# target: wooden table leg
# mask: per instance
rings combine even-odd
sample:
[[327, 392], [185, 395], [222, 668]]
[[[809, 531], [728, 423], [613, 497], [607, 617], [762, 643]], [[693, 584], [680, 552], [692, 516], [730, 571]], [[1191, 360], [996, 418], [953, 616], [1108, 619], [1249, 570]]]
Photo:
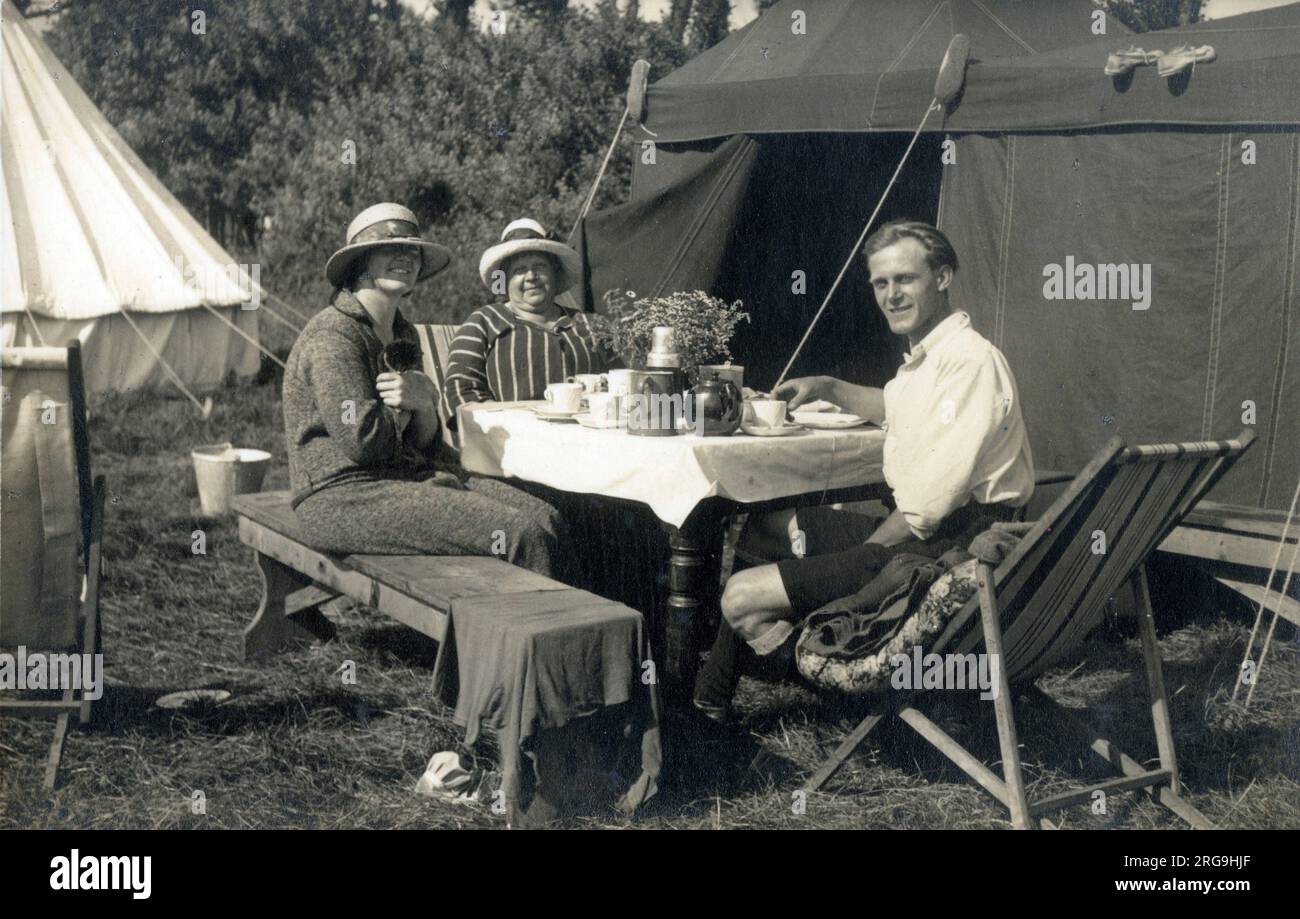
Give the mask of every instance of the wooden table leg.
[[701, 505], [681, 528], [669, 527], [669, 592], [666, 605], [665, 642], [665, 668], [664, 695], [672, 704], [688, 702], [701, 658], [702, 642], [712, 637], [703, 634], [706, 624], [715, 622], [721, 549], [721, 523], [724, 518], [720, 508]]

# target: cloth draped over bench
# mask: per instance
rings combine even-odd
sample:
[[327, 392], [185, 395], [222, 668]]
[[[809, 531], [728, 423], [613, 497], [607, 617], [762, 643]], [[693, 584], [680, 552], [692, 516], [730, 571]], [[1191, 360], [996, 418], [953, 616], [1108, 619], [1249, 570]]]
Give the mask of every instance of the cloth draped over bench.
[[473, 745], [484, 725], [497, 730], [504, 797], [512, 812], [518, 807], [523, 778], [523, 757], [534, 745], [540, 730], [564, 727], [571, 720], [622, 705], [624, 736], [639, 740], [640, 757], [617, 807], [630, 813], [657, 792], [662, 759], [658, 718], [658, 701], [652, 670], [644, 666], [651, 659], [642, 617], [627, 607], [588, 593], [577, 601], [573, 591], [516, 596], [506, 605], [498, 598], [467, 597], [452, 602], [444, 641], [440, 645], [433, 676], [435, 694], [454, 709], [454, 721], [466, 729], [465, 745]]

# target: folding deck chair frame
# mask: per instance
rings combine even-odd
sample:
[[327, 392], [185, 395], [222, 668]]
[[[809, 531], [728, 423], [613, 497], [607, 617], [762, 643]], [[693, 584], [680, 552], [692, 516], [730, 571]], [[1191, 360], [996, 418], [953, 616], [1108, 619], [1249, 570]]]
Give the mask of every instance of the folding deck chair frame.
[[[1003, 774], [1001, 778], [910, 703], [911, 696], [882, 704], [867, 715], [808, 780], [805, 790], [818, 791], [886, 716], [895, 715], [1007, 807], [1014, 828], [1053, 827], [1042, 815], [1092, 799], [1095, 792], [1108, 793], [1141, 789], [1196, 828], [1213, 828], [1209, 821], [1181, 796], [1170, 714], [1153, 620], [1145, 564], [1152, 551], [1251, 445], [1256, 436], [1247, 429], [1234, 440], [1126, 447], [1115, 437], [1099, 451], [1037, 522], [1005, 525], [1024, 536], [998, 568], [979, 562], [977, 594], [953, 617], [929, 651], [967, 654], [982, 649], [1002, 661], [994, 703]], [[1032, 685], [1032, 681], [1083, 640], [1103, 618], [1106, 599], [1130, 580], [1136, 591], [1140, 634], [1159, 760], [1158, 769], [1146, 769]], [[1119, 777], [1030, 803], [1026, 795], [1013, 706], [1012, 685], [1028, 702], [1122, 773]], [[1098, 531], [1105, 540], [1104, 552], [1096, 552]]]
[[[75, 472], [75, 481], [47, 483], [54, 487], [77, 487], [81, 547], [75, 575], [83, 578], [78, 619], [76, 653], [99, 654], [102, 646], [99, 595], [101, 575], [101, 547], [105, 498], [105, 480], [103, 476], [94, 477], [92, 485], [85, 396], [79, 344], [75, 339], [67, 347], [7, 348], [0, 351], [0, 365], [5, 377], [28, 370], [65, 370], [67, 375], [67, 417], [71, 422]], [[55, 716], [56, 720], [44, 774], [44, 787], [54, 788], [70, 717], [75, 712], [81, 725], [88, 724], [92, 717], [92, 700], [85, 698], [84, 692], [64, 687], [58, 700], [0, 699], [0, 714]], [[6, 404], [2, 411], [18, 410], [18, 405]], [[32, 647], [32, 651], [65, 650]], [[63, 409], [56, 401], [55, 412]]]

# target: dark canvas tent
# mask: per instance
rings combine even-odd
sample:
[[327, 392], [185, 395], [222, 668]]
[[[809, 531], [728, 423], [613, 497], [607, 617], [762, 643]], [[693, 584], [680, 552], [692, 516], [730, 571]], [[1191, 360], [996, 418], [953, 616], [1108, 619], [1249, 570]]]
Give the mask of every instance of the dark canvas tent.
[[[815, 3], [780, 2], [758, 19], [649, 87], [631, 202], [589, 220], [587, 240], [596, 308], [606, 290], [617, 287], [647, 294], [697, 288], [744, 301], [755, 321], [741, 328], [735, 348], [751, 368], [750, 379], [771, 384], [815, 311], [894, 168], [931, 99], [936, 70], [954, 33], [970, 36], [972, 61], [1002, 60], [1090, 40], [1097, 10], [1088, 0], [941, 0], [900, 3], [883, 0], [825, 0]], [[881, 384], [891, 376], [902, 352], [873, 310], [855, 306], [871, 302], [862, 272], [853, 271], [836, 297], [843, 303], [825, 316], [807, 350], [817, 363], [860, 382]], [[940, 176], [939, 133], [922, 138], [882, 218], [904, 214], [936, 218]], [[1128, 32], [1114, 20], [1103, 20], [1111, 39]]]
[[[1102, 74], [1107, 54], [1135, 42], [1114, 20], [1095, 36], [1092, 4], [940, 0], [901, 4], [878, 2], [783, 3], [648, 89], [631, 201], [590, 218], [585, 234], [592, 304], [617, 287], [644, 294], [698, 288], [743, 300], [755, 318], [734, 347], [756, 385], [772, 383], [821, 300], [925, 110], [944, 49], [955, 31], [973, 39], [964, 91], [927, 129], [880, 219], [907, 215], [936, 221], [952, 236], [963, 263], [953, 295], [982, 331], [1004, 350], [1018, 376], [1037, 461], [1044, 467], [1076, 468], [1112, 433], [1145, 440], [1227, 435], [1238, 431], [1252, 406], [1261, 444], [1219, 487], [1214, 498], [1254, 506], [1285, 507], [1300, 469], [1300, 310], [1295, 292], [1300, 189], [1300, 7], [1293, 6], [1140, 36], [1138, 44], [1167, 50], [1184, 43], [1214, 45], [1218, 59], [1174, 78], [1159, 78], [1152, 66], [1118, 79]], [[863, 268], [855, 264], [793, 373], [827, 372], [877, 385], [893, 375], [900, 349], [878, 319]], [[1044, 271], [1082, 264], [1151, 266], [1150, 304], [1134, 310], [1131, 298], [1052, 300], [1044, 295]], [[807, 34], [790, 31], [797, 9], [807, 9]], [[806, 294], [795, 292], [796, 271], [806, 277]], [[953, 141], [944, 165], [940, 157], [945, 136]]]

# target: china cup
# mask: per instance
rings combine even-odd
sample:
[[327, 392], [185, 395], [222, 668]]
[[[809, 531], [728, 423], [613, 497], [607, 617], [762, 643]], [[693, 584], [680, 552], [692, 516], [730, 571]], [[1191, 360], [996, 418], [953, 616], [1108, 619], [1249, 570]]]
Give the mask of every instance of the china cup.
[[615, 393], [591, 393], [587, 398], [590, 417], [595, 421], [604, 423], [616, 421], [619, 398]]
[[556, 383], [548, 386], [544, 392], [544, 396], [551, 409], [558, 412], [573, 413], [580, 411], [584, 390], [583, 385], [578, 383]]
[[617, 409], [619, 413], [620, 420], [626, 420], [628, 412], [628, 396], [630, 396], [633, 370], [629, 369], [614, 369], [606, 373], [608, 392], [617, 398]]
[[786, 424], [787, 404], [786, 400], [750, 400], [745, 403], [748, 412], [752, 412], [752, 422], [762, 427], [782, 427]]
[[608, 371], [605, 375], [607, 379], [609, 393], [617, 395], [628, 395], [631, 391], [632, 369], [616, 369]]

